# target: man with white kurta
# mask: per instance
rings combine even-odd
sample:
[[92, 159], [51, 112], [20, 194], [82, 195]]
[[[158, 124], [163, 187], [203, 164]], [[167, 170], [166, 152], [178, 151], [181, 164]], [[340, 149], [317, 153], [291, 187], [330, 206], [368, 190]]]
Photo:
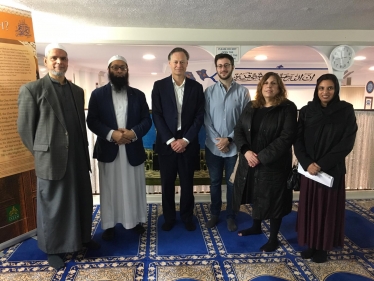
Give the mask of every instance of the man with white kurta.
[[126, 229], [134, 229], [140, 234], [144, 234], [145, 228], [141, 225], [147, 220], [146, 203], [146, 192], [144, 162], [146, 158], [142, 138], [149, 130], [152, 124], [147, 103], [144, 93], [139, 90], [129, 86], [129, 75], [127, 61], [123, 56], [115, 55], [108, 60], [108, 73], [109, 83], [93, 91], [89, 103], [87, 119], [88, 128], [97, 135], [93, 157], [99, 161], [99, 171], [101, 218], [102, 227], [105, 231], [102, 236], [103, 240], [113, 240], [115, 233], [115, 227], [118, 222]]

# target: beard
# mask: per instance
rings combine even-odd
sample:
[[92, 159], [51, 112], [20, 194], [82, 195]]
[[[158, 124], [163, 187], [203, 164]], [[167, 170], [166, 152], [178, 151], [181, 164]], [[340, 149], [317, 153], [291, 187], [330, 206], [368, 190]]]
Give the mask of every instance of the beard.
[[60, 77], [65, 76], [66, 71], [59, 71], [51, 70], [50, 73], [55, 76]]
[[232, 76], [233, 71], [234, 69], [231, 70], [231, 71], [227, 73], [225, 77], [220, 75], [217, 71], [217, 74], [221, 80], [227, 80], [231, 78]]
[[128, 71], [124, 76], [117, 76], [112, 72], [110, 71], [108, 74], [109, 81], [111, 82], [116, 92], [119, 92], [125, 88], [129, 86], [129, 75]]

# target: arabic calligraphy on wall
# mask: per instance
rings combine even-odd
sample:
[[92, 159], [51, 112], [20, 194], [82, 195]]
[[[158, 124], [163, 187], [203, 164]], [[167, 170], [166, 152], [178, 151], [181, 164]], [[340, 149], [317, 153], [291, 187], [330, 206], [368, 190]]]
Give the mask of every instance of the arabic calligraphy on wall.
[[244, 85], [249, 85], [253, 86], [257, 84], [263, 76], [268, 72], [274, 72], [278, 74], [286, 85], [301, 86], [305, 86], [309, 85], [311, 86], [315, 86], [317, 79], [323, 74], [328, 72], [328, 68], [317, 68], [313, 69], [309, 68], [282, 68], [278, 69], [270, 68], [238, 68], [233, 71], [233, 79], [238, 83]]

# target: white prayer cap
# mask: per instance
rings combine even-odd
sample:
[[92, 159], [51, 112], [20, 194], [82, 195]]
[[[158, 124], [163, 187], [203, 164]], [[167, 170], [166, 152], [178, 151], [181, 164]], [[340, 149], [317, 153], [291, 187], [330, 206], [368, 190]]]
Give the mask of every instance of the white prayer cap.
[[58, 43], [52, 43], [48, 45], [47, 45], [45, 49], [45, 57], [47, 57], [49, 52], [53, 49], [60, 49], [66, 52], [67, 54], [67, 52], [64, 46]]
[[126, 59], [122, 56], [118, 55], [115, 55], [111, 57], [108, 62], [108, 68], [111, 63], [112, 62], [116, 60], [120, 60], [126, 63], [127, 65], [127, 63]]

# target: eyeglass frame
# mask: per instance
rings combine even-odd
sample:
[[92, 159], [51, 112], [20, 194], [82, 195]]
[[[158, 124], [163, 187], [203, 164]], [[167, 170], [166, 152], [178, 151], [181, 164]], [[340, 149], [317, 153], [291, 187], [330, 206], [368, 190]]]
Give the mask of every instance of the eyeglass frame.
[[217, 70], [218, 69], [222, 69], [223, 68], [227, 69], [231, 66], [233, 65], [230, 63], [226, 63], [222, 65], [216, 65]]
[[128, 71], [128, 66], [123, 65], [121, 66], [114, 65], [110, 66], [111, 69], [115, 71], [119, 71], [117, 70], [121, 69], [121, 71]]

